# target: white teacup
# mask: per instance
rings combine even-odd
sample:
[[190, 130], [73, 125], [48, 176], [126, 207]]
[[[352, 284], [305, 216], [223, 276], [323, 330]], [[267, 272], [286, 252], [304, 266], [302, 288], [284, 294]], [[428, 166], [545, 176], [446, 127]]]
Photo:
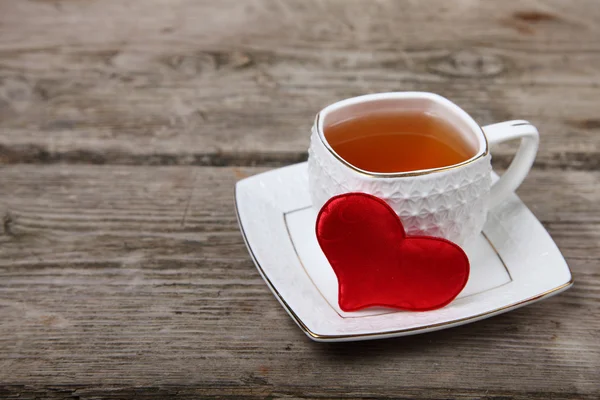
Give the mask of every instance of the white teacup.
[[[443, 237], [459, 244], [464, 244], [481, 232], [489, 209], [499, 204], [519, 186], [530, 170], [538, 150], [539, 136], [537, 129], [526, 121], [510, 121], [481, 127], [462, 109], [447, 99], [436, 94], [420, 92], [397, 92], [373, 94], [347, 99], [331, 105], [319, 112], [313, 126], [308, 160], [310, 193], [314, 207], [318, 210], [332, 196], [350, 192], [365, 192], [384, 199], [399, 215], [408, 234]], [[440, 168], [396, 173], [378, 173], [361, 170], [340, 157], [327, 142], [324, 132], [331, 124], [353, 117], [375, 112], [392, 110], [407, 111], [431, 112], [453, 124], [467, 143], [477, 150], [476, 154], [465, 162]], [[498, 181], [492, 184], [491, 173], [491, 156], [487, 144], [521, 138], [521, 144], [509, 168]]]

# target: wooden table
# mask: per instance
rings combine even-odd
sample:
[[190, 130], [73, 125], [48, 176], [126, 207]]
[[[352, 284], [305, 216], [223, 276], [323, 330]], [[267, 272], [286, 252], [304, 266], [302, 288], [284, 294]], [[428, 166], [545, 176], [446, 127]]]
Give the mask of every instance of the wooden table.
[[[0, 210], [3, 220], [0, 239], [0, 398], [112, 399], [130, 397], [149, 398], [382, 398], [597, 399], [600, 394], [600, 9], [596, 1], [335, 1], [51, 0], [23, 1], [0, 0]], [[306, 338], [274, 298], [253, 265], [238, 230], [233, 205], [233, 185], [239, 179], [273, 168], [305, 160], [310, 126], [317, 110], [333, 101], [358, 94], [397, 90], [434, 91], [454, 100], [483, 124], [522, 117], [538, 125], [543, 140], [535, 167], [518, 192], [549, 231], [572, 267], [576, 286], [562, 295], [504, 315], [454, 329], [406, 338], [346, 344], [318, 344]], [[515, 146], [494, 148], [494, 166], [501, 170], [509, 163]]]

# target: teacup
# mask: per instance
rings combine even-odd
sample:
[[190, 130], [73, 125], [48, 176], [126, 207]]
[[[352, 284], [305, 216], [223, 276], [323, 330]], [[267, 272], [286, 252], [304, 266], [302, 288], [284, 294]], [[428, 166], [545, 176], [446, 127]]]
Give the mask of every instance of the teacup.
[[[444, 97], [435, 94], [422, 92], [395, 92], [373, 94], [351, 98], [332, 104], [318, 113], [312, 131], [308, 164], [310, 193], [313, 205], [318, 211], [330, 197], [349, 192], [364, 192], [384, 199], [401, 218], [407, 234], [442, 237], [459, 244], [464, 244], [481, 232], [489, 209], [498, 205], [517, 189], [528, 173], [534, 161], [540, 139], [537, 129], [527, 121], [510, 121], [481, 127], [461, 108]], [[472, 157], [458, 164], [416, 171], [383, 173], [365, 171], [340, 157], [326, 139], [325, 130], [334, 124], [347, 119], [383, 110], [408, 110], [426, 113], [433, 113], [452, 124], [467, 142], [475, 149]], [[490, 144], [511, 140], [521, 138], [520, 146], [510, 166], [497, 182], [492, 183]]]

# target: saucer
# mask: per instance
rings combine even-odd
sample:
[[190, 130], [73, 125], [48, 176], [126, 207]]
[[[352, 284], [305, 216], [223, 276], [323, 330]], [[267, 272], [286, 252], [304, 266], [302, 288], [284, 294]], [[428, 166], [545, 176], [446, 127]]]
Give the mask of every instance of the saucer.
[[569, 288], [573, 283], [570, 271], [561, 253], [543, 226], [517, 196], [513, 195], [501, 205], [491, 210], [481, 235], [464, 247], [471, 264], [470, 280], [458, 297], [450, 304], [440, 309], [423, 312], [402, 311], [384, 308], [370, 308], [355, 312], [344, 312], [339, 308], [337, 278], [317, 242], [315, 231], [317, 211], [312, 207], [308, 187], [307, 163], [301, 163], [259, 174], [239, 181], [236, 186], [235, 200], [239, 224], [246, 244], [257, 269], [275, 296], [300, 328], [314, 341], [349, 341], [375, 339], [409, 335], [444, 329], [476, 321], [509, 311], [559, 293]]

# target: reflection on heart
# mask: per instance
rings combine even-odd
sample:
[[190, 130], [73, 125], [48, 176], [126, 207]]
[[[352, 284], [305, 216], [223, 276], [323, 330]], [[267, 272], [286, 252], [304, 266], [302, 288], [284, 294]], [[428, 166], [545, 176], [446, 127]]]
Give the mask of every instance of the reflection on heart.
[[384, 200], [365, 193], [348, 193], [331, 198], [322, 208], [317, 218], [316, 229], [318, 242], [337, 276], [339, 287], [338, 303], [343, 311], [354, 311], [373, 306], [381, 306], [416, 311], [433, 310], [447, 305], [462, 291], [468, 280], [470, 267], [468, 257], [458, 245], [445, 239], [427, 236], [406, 236], [401, 220]]

